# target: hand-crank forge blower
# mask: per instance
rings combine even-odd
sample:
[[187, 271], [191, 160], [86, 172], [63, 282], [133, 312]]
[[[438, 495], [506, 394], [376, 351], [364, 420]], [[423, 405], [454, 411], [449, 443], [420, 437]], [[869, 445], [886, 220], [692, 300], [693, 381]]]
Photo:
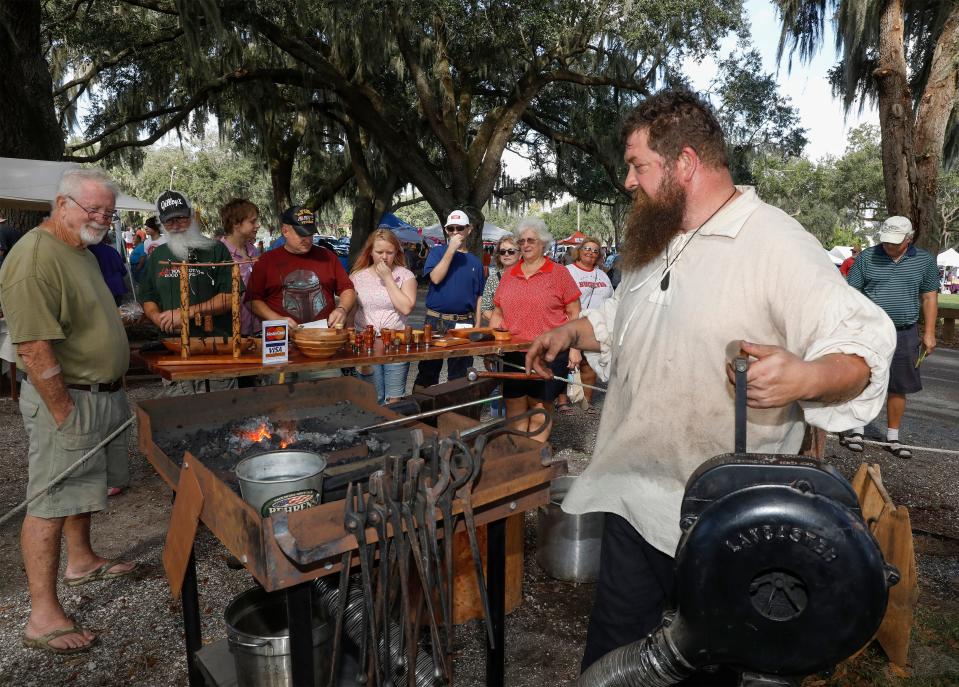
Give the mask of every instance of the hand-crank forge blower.
[[688, 480], [681, 509], [682, 537], [676, 553], [674, 598], [659, 627], [646, 638], [610, 652], [595, 663], [574, 683], [579, 687], [662, 687], [675, 684], [697, 671], [712, 666], [731, 666], [742, 673], [740, 685], [751, 687], [798, 685], [803, 676], [830, 669], [862, 647], [875, 635], [885, 613], [889, 588], [898, 582], [899, 572], [884, 561], [878, 545], [863, 520], [856, 495], [848, 483], [833, 467], [801, 455], [746, 454], [746, 357], [733, 362], [736, 379], [736, 453], [713, 457], [698, 468]]

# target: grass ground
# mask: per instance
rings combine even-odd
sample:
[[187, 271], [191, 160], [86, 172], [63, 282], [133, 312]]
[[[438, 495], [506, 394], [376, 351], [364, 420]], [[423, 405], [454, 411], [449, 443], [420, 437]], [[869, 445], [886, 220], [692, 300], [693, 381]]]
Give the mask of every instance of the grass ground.
[[959, 294], [939, 294], [939, 306], [942, 307], [959, 308]]

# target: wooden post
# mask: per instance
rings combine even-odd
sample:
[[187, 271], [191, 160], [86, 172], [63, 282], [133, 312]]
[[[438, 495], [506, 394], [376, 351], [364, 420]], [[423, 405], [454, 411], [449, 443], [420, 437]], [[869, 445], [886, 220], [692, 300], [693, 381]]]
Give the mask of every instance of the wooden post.
[[186, 263], [179, 263], [180, 304], [181, 330], [181, 358], [185, 359], [190, 357], [190, 350], [189, 297], [189, 265]]
[[234, 263], [232, 267], [231, 300], [232, 330], [232, 350], [234, 358], [239, 358], [240, 354], [240, 328], [241, 316], [239, 295], [240, 297], [240, 264]]

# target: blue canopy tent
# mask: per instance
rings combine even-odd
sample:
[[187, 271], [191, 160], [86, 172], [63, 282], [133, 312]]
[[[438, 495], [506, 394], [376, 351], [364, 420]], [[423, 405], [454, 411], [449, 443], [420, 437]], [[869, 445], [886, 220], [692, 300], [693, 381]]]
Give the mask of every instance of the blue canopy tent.
[[381, 218], [378, 226], [389, 228], [397, 237], [400, 241], [416, 243], [420, 242], [422, 238], [416, 228], [404, 222], [394, 215], [390, 213], [385, 213]]

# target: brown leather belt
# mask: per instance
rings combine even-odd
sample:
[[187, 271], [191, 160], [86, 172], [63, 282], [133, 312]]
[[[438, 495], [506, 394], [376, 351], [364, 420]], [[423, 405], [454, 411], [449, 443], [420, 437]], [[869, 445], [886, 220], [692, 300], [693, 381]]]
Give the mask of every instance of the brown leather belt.
[[471, 320], [474, 318], [474, 314], [453, 314], [441, 313], [431, 309], [426, 309], [426, 315], [448, 321], [458, 322]]

